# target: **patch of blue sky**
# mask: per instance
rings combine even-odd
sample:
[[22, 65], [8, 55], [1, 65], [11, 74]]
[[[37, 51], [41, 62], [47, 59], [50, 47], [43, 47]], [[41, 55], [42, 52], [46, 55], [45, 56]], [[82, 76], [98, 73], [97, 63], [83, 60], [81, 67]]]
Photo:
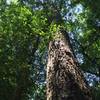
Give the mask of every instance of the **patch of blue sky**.
[[83, 12], [83, 6], [80, 4], [79, 4], [73, 9], [75, 9], [74, 12], [78, 14], [79, 14]]
[[94, 82], [98, 83], [97, 82], [99, 83], [100, 81], [100, 77], [97, 77], [96, 75], [89, 73], [85, 72], [87, 73], [84, 73], [84, 75], [89, 85], [92, 86], [96, 83]]
[[12, 3], [10, 2], [17, 3], [18, 0], [6, 0], [7, 4], [8, 4]]
[[[70, 8], [70, 6], [68, 6], [68, 3], [66, 7], [69, 9], [68, 13], [64, 17], [65, 20], [71, 20], [72, 22], [75, 22], [76, 19], [77, 19], [76, 15], [80, 14], [81, 13], [83, 12], [83, 6], [81, 4], [77, 4], [74, 8]], [[69, 7], [69, 8], [68, 7]]]

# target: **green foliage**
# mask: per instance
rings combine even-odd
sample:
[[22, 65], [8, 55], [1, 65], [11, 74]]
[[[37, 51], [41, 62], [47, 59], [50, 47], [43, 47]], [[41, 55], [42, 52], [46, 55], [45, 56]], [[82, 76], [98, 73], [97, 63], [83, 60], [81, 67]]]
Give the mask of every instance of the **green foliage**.
[[[100, 77], [100, 23], [99, 25], [100, 19], [100, 11], [99, 13], [100, 5], [99, 7], [100, 1], [98, 0], [95, 3], [95, 0], [91, 1], [87, 0], [83, 1], [85, 0], [81, 0], [76, 2], [82, 4], [83, 8], [83, 9], [82, 13], [78, 14], [77, 16], [77, 20], [75, 22], [76, 26], [73, 28], [79, 29], [75, 31], [74, 31], [76, 35], [76, 38], [78, 42], [78, 44], [77, 45], [81, 48], [78, 48], [78, 53], [81, 53], [83, 56], [83, 64], [82, 62], [81, 67], [83, 70], [96, 75]], [[93, 92], [95, 99], [96, 100], [100, 99], [99, 94], [100, 94], [100, 90], [98, 86], [98, 83], [94, 82], [96, 83], [96, 87], [94, 84], [93, 88], [94, 86], [94, 94]]]
[[[45, 33], [44, 30], [43, 30], [46, 25], [46, 18], [44, 19], [40, 11], [36, 11], [34, 12], [29, 8], [28, 7], [14, 4], [10, 4], [12, 5], [7, 5], [3, 11], [1, 10], [2, 15], [0, 15], [0, 99], [5, 100], [11, 100], [16, 94], [17, 88], [21, 87], [21, 90], [20, 90], [23, 96], [22, 97], [23, 100], [30, 98], [30, 92], [36, 91], [34, 90], [32, 91], [32, 87], [35, 86], [35, 80], [33, 81], [30, 76], [35, 72], [31, 73], [30, 73], [32, 69], [32, 61], [31, 61], [34, 57], [34, 53], [38, 48], [37, 38], [40, 37], [40, 38], [44, 36], [45, 36], [46, 31]], [[42, 46], [42, 43], [41, 44]]]
[[[34, 99], [32, 100], [45, 100], [46, 96], [45, 95], [45, 86], [43, 82], [41, 86], [38, 78], [40, 74], [40, 70], [44, 71], [45, 65], [46, 67], [46, 62], [47, 56], [45, 57], [43, 56], [47, 54], [46, 53], [48, 44], [49, 41], [55, 38], [56, 32], [62, 27], [63, 27], [69, 32], [73, 33], [74, 41], [72, 40], [73, 47], [76, 54], [81, 54], [83, 58], [80, 58], [83, 60], [81, 64], [80, 63], [81, 67], [84, 71], [93, 73], [100, 77], [100, 71], [99, 73], [100, 65], [100, 11], [100, 1], [98, 0], [95, 3], [95, 0], [79, 0], [67, 0], [69, 1], [63, 0], [42, 0], [45, 1], [39, 0], [12, 0], [12, 2], [8, 4], [6, 0], [1, 0], [0, 3], [0, 99], [3, 100], [10, 100], [14, 99], [15, 95], [17, 95], [17, 89], [22, 92], [21, 93], [21, 100], [28, 100], [32, 98]], [[100, 96], [99, 97], [100, 91], [100, 87], [98, 83], [95, 83], [97, 84], [93, 86], [93, 89], [96, 100], [99, 100]], [[75, 10], [79, 4], [83, 7], [81, 13], [75, 11]], [[36, 56], [39, 55], [38, 57]], [[42, 65], [42, 70], [41, 68]]]

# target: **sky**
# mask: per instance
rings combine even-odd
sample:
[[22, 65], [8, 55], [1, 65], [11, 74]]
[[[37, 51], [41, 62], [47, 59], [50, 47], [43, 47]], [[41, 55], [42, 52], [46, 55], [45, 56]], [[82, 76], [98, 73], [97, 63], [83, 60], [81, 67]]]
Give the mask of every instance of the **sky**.
[[7, 0], [7, 4], [11, 4], [9, 3], [12, 2], [16, 3], [18, 1], [16, 0]]

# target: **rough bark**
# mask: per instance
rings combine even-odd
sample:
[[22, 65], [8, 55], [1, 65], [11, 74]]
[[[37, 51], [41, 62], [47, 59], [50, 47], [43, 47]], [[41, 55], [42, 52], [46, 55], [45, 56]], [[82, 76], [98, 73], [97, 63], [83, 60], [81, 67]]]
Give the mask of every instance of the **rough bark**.
[[48, 57], [47, 72], [47, 100], [92, 100], [92, 99], [91, 95], [90, 90], [85, 80], [82, 72], [78, 66], [78, 65], [74, 56], [72, 50], [68, 35], [63, 31], [61, 31], [57, 33], [61, 35], [54, 40], [50, 42], [49, 47]]

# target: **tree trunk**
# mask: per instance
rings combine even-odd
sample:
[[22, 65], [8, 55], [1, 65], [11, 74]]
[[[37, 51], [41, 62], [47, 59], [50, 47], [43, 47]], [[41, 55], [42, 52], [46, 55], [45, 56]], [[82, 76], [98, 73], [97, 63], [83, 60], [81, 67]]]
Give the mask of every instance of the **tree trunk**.
[[69, 43], [69, 38], [67, 33], [63, 31], [61, 31], [56, 34], [60, 35], [54, 40], [49, 43], [48, 61], [47, 68], [47, 100], [92, 100], [91, 94], [89, 89], [88, 85], [87, 85], [82, 72], [78, 66], [78, 65], [73, 54], [70, 42]]

